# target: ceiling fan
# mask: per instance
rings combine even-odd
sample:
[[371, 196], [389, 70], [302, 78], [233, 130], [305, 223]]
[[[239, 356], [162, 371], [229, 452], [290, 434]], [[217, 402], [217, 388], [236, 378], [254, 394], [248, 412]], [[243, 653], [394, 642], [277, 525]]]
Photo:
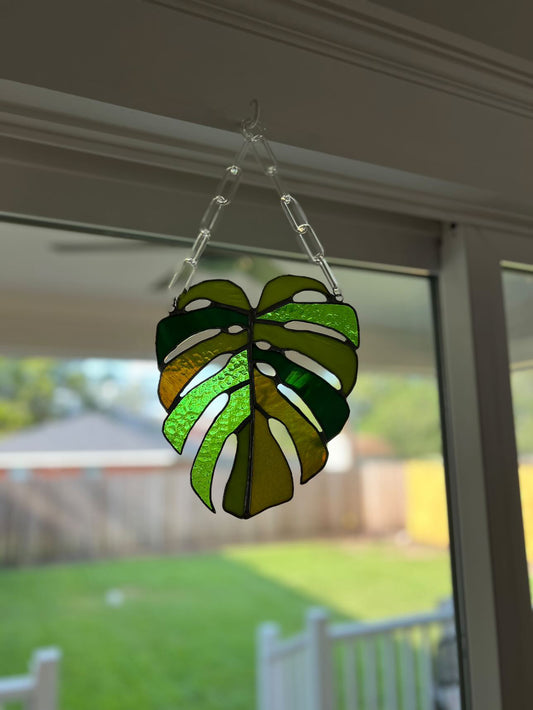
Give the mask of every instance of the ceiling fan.
[[[243, 272], [249, 277], [262, 285], [282, 272], [272, 259], [265, 257], [254, 259], [252, 254], [241, 248], [213, 243], [207, 247], [202, 257], [201, 267], [208, 278], [215, 278], [228, 277], [235, 271]], [[50, 249], [57, 254], [64, 255], [74, 255], [86, 253], [104, 253], [110, 255], [121, 255], [135, 251], [142, 252], [149, 249], [160, 248], [190, 248], [190, 240], [176, 238], [124, 236], [112, 235], [117, 241], [104, 243], [74, 242], [53, 242]], [[160, 292], [166, 290], [173, 274], [170, 270], [150, 284], [149, 291]]]

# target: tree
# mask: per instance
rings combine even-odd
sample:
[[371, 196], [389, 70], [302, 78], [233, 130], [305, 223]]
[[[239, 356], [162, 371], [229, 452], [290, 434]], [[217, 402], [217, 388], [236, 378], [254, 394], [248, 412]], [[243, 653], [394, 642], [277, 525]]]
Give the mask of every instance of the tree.
[[0, 435], [75, 411], [98, 408], [97, 399], [91, 389], [90, 383], [76, 363], [48, 358], [25, 358], [19, 359], [2, 357], [0, 361]]
[[0, 358], [0, 436], [41, 422], [90, 410], [117, 412], [121, 411], [138, 416], [148, 416], [151, 407], [156, 401], [157, 367], [144, 368], [139, 377], [139, 365], [115, 360], [62, 360], [51, 358]]
[[442, 451], [438, 391], [437, 383], [434, 377], [409, 375], [388, 375], [380, 373], [361, 374], [354, 391], [352, 409], [355, 427], [358, 432], [372, 434], [381, 438], [389, 444], [397, 456], [404, 458], [438, 454]]

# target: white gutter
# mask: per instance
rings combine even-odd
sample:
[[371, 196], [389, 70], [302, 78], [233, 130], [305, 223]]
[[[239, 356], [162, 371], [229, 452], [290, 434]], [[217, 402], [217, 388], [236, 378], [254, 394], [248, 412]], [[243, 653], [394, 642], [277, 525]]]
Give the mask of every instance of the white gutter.
[[0, 469], [68, 468], [108, 467], [113, 466], [127, 467], [169, 466], [176, 462], [176, 454], [169, 448], [168, 452], [160, 449], [148, 450], [86, 451], [64, 451], [0, 452]]

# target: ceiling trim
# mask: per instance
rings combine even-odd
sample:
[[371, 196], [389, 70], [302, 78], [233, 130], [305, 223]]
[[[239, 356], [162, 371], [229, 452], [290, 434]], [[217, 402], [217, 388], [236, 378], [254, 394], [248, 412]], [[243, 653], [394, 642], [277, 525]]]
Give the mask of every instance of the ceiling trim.
[[[91, 154], [138, 165], [218, 178], [242, 142], [238, 130], [231, 132], [174, 119], [37, 87], [0, 79], [0, 136], [13, 139], [15, 144], [40, 144], [68, 150], [73, 156], [80, 154], [78, 172], [85, 172], [83, 154]], [[451, 222], [460, 222], [528, 235], [533, 234], [533, 207], [529, 204], [513, 202], [491, 192], [380, 166], [272, 142], [286, 182], [295, 194], [420, 218]], [[244, 172], [244, 181], [252, 186], [271, 187], [254, 162], [249, 162]], [[151, 180], [147, 170], [146, 183]]]
[[510, 113], [529, 118], [533, 118], [533, 63], [475, 41], [369, 2], [346, 0], [273, 0], [251, 3], [245, 0], [143, 0], [148, 3], [165, 7], [252, 33], [292, 46], [447, 93]]

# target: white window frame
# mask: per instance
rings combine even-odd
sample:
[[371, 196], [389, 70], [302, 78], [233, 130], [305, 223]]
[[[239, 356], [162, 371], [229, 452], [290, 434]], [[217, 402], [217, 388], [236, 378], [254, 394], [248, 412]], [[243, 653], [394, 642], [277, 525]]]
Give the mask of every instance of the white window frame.
[[502, 263], [533, 264], [533, 240], [481, 227], [458, 225], [444, 228], [441, 266], [438, 276], [438, 297], [444, 388], [445, 422], [447, 441], [451, 525], [454, 532], [456, 570], [462, 580], [458, 608], [468, 690], [471, 694], [467, 707], [493, 709], [530, 707], [533, 688], [531, 666], [533, 655], [532, 621], [519, 485], [502, 280]]

